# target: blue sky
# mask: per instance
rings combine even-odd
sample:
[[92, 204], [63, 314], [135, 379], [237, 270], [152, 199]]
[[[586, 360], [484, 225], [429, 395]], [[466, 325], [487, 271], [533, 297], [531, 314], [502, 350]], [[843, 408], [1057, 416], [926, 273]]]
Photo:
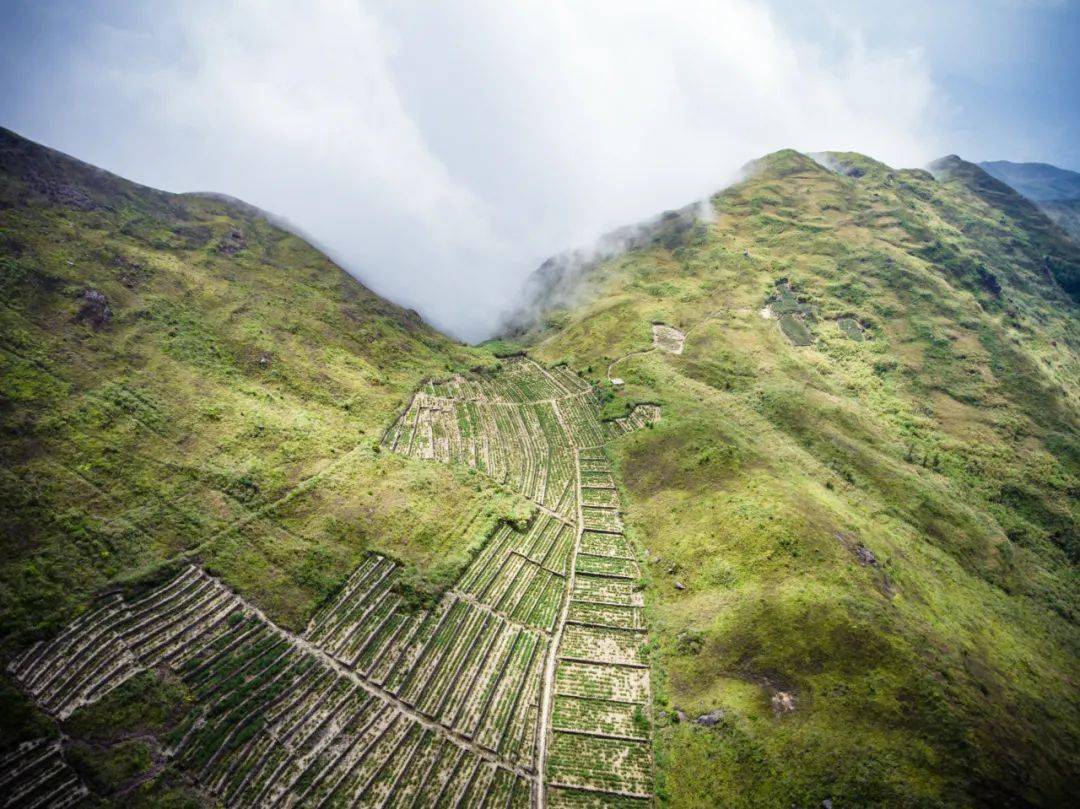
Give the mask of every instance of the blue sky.
[[728, 183], [744, 162], [777, 148], [859, 150], [897, 166], [916, 166], [952, 151], [970, 159], [1041, 160], [1080, 171], [1080, 7], [1070, 0], [963, 0], [890, 4], [834, 0], [697, 0], [593, 2], [586, 0], [449, 0], [439, 3], [344, 0], [189, 0], [180, 4], [60, 0], [53, 2], [0, 0], [0, 125], [140, 182], [173, 191], [216, 190], [236, 196], [291, 219], [359, 279], [461, 337], [475, 340], [491, 332], [527, 274], [552, 252], [587, 243], [606, 230], [703, 197]]

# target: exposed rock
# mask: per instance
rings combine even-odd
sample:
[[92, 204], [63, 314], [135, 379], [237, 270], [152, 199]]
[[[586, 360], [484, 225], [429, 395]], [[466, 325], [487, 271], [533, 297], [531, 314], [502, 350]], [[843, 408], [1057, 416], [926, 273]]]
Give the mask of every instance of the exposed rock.
[[717, 708], [706, 714], [699, 715], [695, 721], [698, 724], [704, 726], [714, 726], [724, 719], [725, 713], [722, 709]]
[[34, 172], [29, 172], [21, 178], [35, 191], [45, 196], [52, 202], [85, 211], [100, 209], [105, 207], [96, 202], [82, 189], [76, 186], [45, 178]]
[[877, 567], [878, 563], [876, 557], [871, 550], [861, 543], [859, 543], [854, 550], [854, 553], [859, 562], [865, 565]]
[[879, 563], [874, 553], [853, 535], [842, 532], [835, 532], [835, 538], [851, 552], [859, 563], [867, 566], [878, 567]]
[[675, 718], [677, 722], [682, 723], [686, 723], [689, 719], [687, 714], [681, 710], [676, 709], [675, 714]]
[[771, 702], [774, 714], [778, 716], [795, 711], [795, 697], [789, 692], [779, 691], [773, 695]]
[[833, 809], [833, 803], [831, 798], [827, 798], [822, 801], [822, 805], [823, 809]]
[[106, 296], [96, 289], [87, 288], [82, 296], [82, 304], [76, 316], [76, 320], [80, 322], [88, 322], [96, 328], [102, 328], [110, 322], [112, 315]]
[[662, 323], [652, 323], [653, 343], [654, 347], [664, 352], [675, 354], [680, 354], [683, 352], [685, 343], [685, 333], [675, 328]]
[[230, 232], [223, 237], [219, 243], [218, 248], [219, 252], [229, 255], [234, 255], [246, 248], [246, 241], [243, 234], [239, 229], [233, 228]]
[[677, 581], [674, 584], [674, 585], [676, 589], [681, 591], [686, 589], [684, 585], [681, 582]]

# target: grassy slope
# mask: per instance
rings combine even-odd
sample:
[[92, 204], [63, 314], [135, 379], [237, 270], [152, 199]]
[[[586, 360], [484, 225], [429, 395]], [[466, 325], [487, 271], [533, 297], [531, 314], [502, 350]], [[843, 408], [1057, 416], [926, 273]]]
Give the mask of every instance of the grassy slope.
[[[613, 373], [628, 382], [609, 408], [637, 399], [663, 402], [663, 421], [614, 447], [628, 504], [629, 524], [652, 558], [648, 594], [656, 630], [654, 689], [659, 706], [658, 753], [661, 792], [673, 806], [809, 806], [831, 797], [837, 806], [1052, 805], [1063, 803], [1077, 767], [1080, 720], [1076, 695], [1078, 518], [1080, 347], [1076, 305], [1047, 272], [1046, 255], [1067, 271], [1076, 253], [1043, 225], [1032, 229], [1025, 200], [1018, 220], [1000, 198], [988, 205], [961, 175], [940, 184], [924, 171], [895, 171], [855, 154], [833, 157], [864, 172], [858, 179], [834, 174], [795, 152], [782, 152], [761, 161], [757, 175], [713, 198], [718, 222], [694, 227], [679, 246], [635, 250], [591, 272], [580, 307], [553, 313], [549, 327], [519, 338], [544, 360], [567, 359], [601, 377], [610, 359], [650, 345], [649, 321], [662, 320], [689, 332], [683, 356], [648, 353], [623, 360]], [[813, 308], [814, 347], [797, 348], [759, 311], [784, 277]], [[713, 729], [675, 721], [676, 709], [693, 716], [720, 707], [726, 713]], [[834, 320], [852, 315], [868, 329], [863, 343], [847, 338]], [[794, 695], [795, 711], [777, 716], [771, 700], [780, 691]], [[859, 562], [859, 542], [873, 553], [875, 564]]]
[[[0, 652], [11, 652], [70, 618], [97, 588], [139, 574], [175, 557], [198, 558], [287, 626], [301, 627], [313, 607], [341, 582], [368, 547], [410, 563], [420, 587], [443, 584], [494, 519], [513, 503], [473, 474], [377, 452], [376, 443], [421, 378], [483, 361], [477, 353], [436, 333], [412, 314], [371, 293], [304, 241], [272, 225], [248, 205], [206, 196], [166, 194], [131, 184], [0, 130], [0, 376], [3, 380], [0, 402], [0, 504], [4, 551], [0, 563]], [[79, 315], [87, 288], [105, 294], [112, 318], [100, 326]]]

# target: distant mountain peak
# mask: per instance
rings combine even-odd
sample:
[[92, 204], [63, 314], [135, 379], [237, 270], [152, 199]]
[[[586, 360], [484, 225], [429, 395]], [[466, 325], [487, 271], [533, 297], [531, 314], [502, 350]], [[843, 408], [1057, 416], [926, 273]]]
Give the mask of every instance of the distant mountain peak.
[[1034, 202], [1052, 202], [1080, 200], [1080, 173], [1041, 162], [1013, 162], [1004, 160], [982, 162], [978, 164], [985, 171], [999, 180], [1006, 183]]

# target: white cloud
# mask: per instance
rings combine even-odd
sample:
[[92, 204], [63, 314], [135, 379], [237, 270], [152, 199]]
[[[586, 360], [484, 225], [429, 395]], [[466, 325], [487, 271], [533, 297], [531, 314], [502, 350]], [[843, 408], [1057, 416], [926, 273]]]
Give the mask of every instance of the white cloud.
[[247, 199], [294, 221], [369, 285], [464, 337], [479, 338], [494, 325], [524, 276], [548, 254], [716, 190], [743, 162], [778, 148], [853, 148], [898, 164], [919, 164], [940, 150], [930, 131], [937, 95], [920, 52], [878, 52], [863, 45], [857, 31], [841, 32], [827, 54], [783, 32], [762, 6], [743, 0], [647, 2], [546, 2], [372, 3], [314, 0], [304, 3], [235, 1], [182, 5], [182, 11], [128, 18], [123, 29], [95, 27], [86, 57], [67, 59], [80, 87], [67, 114], [84, 120], [105, 110], [122, 120], [107, 148], [86, 148], [84, 156], [109, 155], [108, 168], [171, 189], [217, 190]]

